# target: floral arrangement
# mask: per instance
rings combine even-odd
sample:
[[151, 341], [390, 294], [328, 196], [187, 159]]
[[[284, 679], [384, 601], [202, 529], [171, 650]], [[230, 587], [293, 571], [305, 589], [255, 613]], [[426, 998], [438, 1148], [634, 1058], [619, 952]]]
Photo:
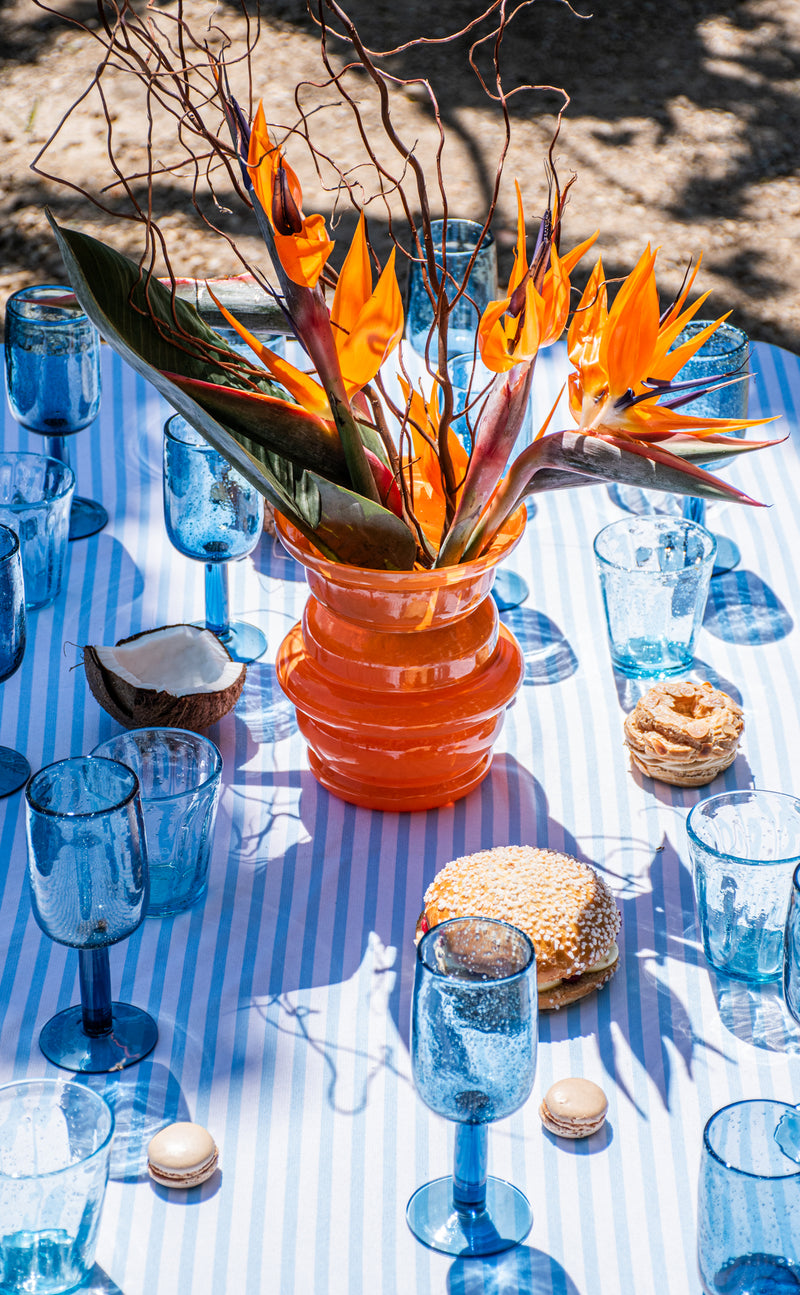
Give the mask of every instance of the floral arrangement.
[[[655, 276], [656, 253], [649, 246], [610, 302], [601, 259], [576, 303], [570, 277], [595, 238], [562, 252], [562, 228], [570, 185], [560, 187], [553, 158], [564, 102], [546, 162], [548, 193], [530, 256], [522, 195], [517, 184], [517, 233], [512, 272], [503, 295], [482, 311], [474, 348], [493, 377], [469, 397], [470, 448], [453, 431], [454, 401], [447, 366], [449, 321], [468, 289], [471, 264], [458, 282], [448, 268], [446, 243], [433, 237], [434, 206], [447, 222], [450, 209], [440, 166], [446, 139], [434, 90], [420, 80], [439, 131], [438, 149], [429, 166], [399, 134], [392, 115], [393, 94], [410, 84], [389, 70], [397, 50], [370, 51], [337, 0], [318, 0], [312, 11], [319, 28], [323, 81], [314, 84], [351, 112], [360, 161], [338, 165], [313, 144], [313, 116], [296, 89], [297, 120], [287, 127], [272, 127], [252, 88], [259, 76], [257, 28], [237, 50], [222, 30], [196, 35], [182, 3], [140, 15], [127, 0], [98, 0], [99, 27], [86, 32], [105, 48], [94, 82], [108, 120], [109, 158], [146, 236], [138, 265], [83, 233], [53, 225], [75, 293], [104, 336], [328, 558], [375, 569], [439, 568], [471, 560], [485, 551], [509, 516], [533, 493], [605, 480], [754, 503], [701, 466], [769, 443], [725, 437], [742, 424], [691, 416], [690, 400], [709, 388], [675, 380], [683, 364], [723, 319], [718, 320], [683, 346], [673, 344], [708, 296], [687, 305], [697, 270], [688, 275], [676, 300], [662, 313]], [[175, 141], [193, 172], [194, 204], [213, 234], [227, 238], [242, 267], [250, 308], [256, 292], [302, 348], [303, 362], [295, 366], [262, 342], [230, 301], [225, 281], [207, 285], [221, 315], [258, 358], [252, 363], [218, 334], [190, 302], [170, 262], [167, 239], [152, 214], [153, 179], [176, 165], [156, 162], [151, 137], [157, 115], [173, 117]], [[470, 36], [469, 62], [502, 116], [505, 138], [475, 257], [497, 209], [512, 124], [499, 61], [503, 35], [516, 12], [497, 0], [452, 38]], [[103, 79], [112, 69], [138, 78], [145, 92], [147, 203], [118, 163]], [[561, 337], [568, 325], [570, 429], [550, 430], [553, 412], [528, 445], [515, 454], [539, 351]], [[332, 173], [335, 198], [358, 211], [357, 229], [337, 274], [333, 267], [335, 245], [323, 214], [305, 214], [301, 184], [288, 158], [303, 149], [319, 175]], [[396, 273], [398, 256], [420, 269], [433, 313], [422, 377], [415, 380], [403, 353], [403, 303]], [[224, 184], [251, 214], [268, 252], [270, 270], [250, 264], [213, 217]], [[370, 242], [366, 209], [374, 202], [385, 208], [393, 248], [381, 266]], [[376, 101], [380, 141], [368, 131], [363, 100], [369, 90]], [[492, 83], [478, 67], [477, 54], [491, 48]], [[235, 78], [245, 86], [246, 99], [230, 88]], [[158, 253], [170, 272], [157, 278]]]

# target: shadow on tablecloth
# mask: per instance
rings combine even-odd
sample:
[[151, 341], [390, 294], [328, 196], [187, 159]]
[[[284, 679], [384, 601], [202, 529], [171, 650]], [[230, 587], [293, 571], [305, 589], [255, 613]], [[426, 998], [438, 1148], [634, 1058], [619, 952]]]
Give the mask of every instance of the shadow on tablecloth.
[[735, 569], [711, 580], [709, 596], [703, 623], [704, 628], [719, 639], [742, 645], [756, 645], [774, 642], [786, 637], [794, 628], [793, 620], [787, 609], [772, 589], [754, 572], [744, 569]]
[[522, 1245], [508, 1251], [481, 1259], [473, 1258], [458, 1258], [448, 1271], [447, 1288], [448, 1295], [542, 1295], [550, 1295], [557, 1291], [561, 1295], [580, 1295], [577, 1287], [558, 1261], [541, 1251]]

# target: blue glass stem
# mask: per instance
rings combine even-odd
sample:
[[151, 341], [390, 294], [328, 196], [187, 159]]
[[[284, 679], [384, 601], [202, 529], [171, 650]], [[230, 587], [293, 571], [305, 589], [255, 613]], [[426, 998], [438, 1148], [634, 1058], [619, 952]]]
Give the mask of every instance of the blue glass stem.
[[456, 1128], [453, 1182], [453, 1202], [456, 1210], [480, 1211], [485, 1208], [488, 1164], [488, 1124], [458, 1124]]
[[684, 496], [683, 501], [683, 519], [692, 521], [702, 526], [706, 526], [706, 499], [690, 496]]
[[69, 445], [67, 437], [63, 436], [50, 436], [46, 438], [47, 442], [47, 455], [56, 459], [67, 466], [71, 467]]
[[230, 633], [227, 568], [224, 563], [205, 563], [205, 606], [207, 627], [224, 642]]
[[107, 946], [96, 949], [79, 949], [79, 964], [83, 1030], [89, 1037], [96, 1038], [111, 1034], [112, 1028], [112, 1008], [109, 961]]

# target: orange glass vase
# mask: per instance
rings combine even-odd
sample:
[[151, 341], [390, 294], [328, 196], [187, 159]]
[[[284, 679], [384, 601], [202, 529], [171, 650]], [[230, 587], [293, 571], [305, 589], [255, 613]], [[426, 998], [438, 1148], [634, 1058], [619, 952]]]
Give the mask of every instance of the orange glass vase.
[[280, 686], [296, 708], [298, 725], [308, 743], [310, 768], [319, 782], [333, 794], [356, 805], [381, 810], [421, 810], [444, 805], [466, 795], [486, 776], [506, 708], [521, 686], [524, 670], [522, 653], [513, 635], [501, 624], [490, 592], [496, 567], [520, 541], [525, 525], [525, 509], [519, 509], [508, 521], [487, 553], [475, 562], [434, 571], [384, 572], [327, 561], [285, 518], [275, 515], [283, 546], [305, 567], [310, 593], [302, 619], [283, 640], [275, 663]]

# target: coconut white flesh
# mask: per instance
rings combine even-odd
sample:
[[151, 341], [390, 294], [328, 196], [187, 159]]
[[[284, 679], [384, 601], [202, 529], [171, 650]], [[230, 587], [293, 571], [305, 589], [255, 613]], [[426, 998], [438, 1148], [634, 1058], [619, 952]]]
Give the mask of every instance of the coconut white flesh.
[[180, 625], [146, 634], [131, 642], [113, 647], [99, 646], [94, 649], [102, 667], [134, 687], [166, 692], [176, 697], [222, 692], [237, 680], [244, 667], [231, 659], [223, 646], [210, 631], [187, 625]]

